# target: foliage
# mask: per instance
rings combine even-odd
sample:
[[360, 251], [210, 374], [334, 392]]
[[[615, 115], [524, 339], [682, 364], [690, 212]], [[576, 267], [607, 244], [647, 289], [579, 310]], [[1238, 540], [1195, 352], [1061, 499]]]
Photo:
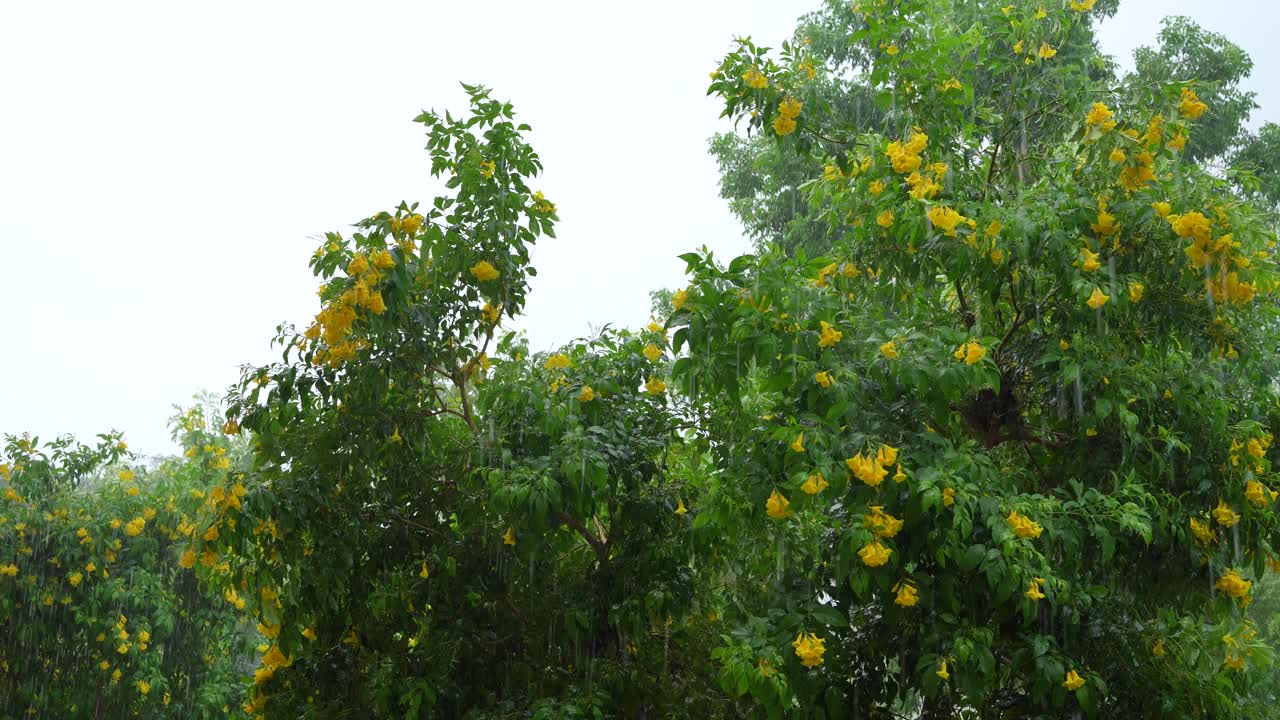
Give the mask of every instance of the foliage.
[[[757, 508], [762, 566], [777, 564], [787, 576], [769, 614], [734, 618], [752, 633], [721, 650], [780, 646], [801, 631], [825, 639], [828, 658], [819, 668], [803, 668], [800, 647], [779, 672], [778, 710], [896, 707], [932, 716], [1052, 716], [1078, 708], [1091, 714], [1251, 716], [1239, 699], [1271, 672], [1270, 653], [1248, 624], [1248, 582], [1276, 561], [1275, 479], [1266, 456], [1275, 424], [1275, 280], [1268, 217], [1238, 200], [1223, 181], [1198, 169], [1181, 154], [1206, 109], [1184, 83], [1117, 90], [1068, 69], [1060, 52], [1084, 29], [1089, 4], [986, 6], [975, 28], [951, 23], [944, 4], [867, 2], [852, 41], [878, 51], [867, 79], [890, 110], [887, 134], [833, 129], [823, 108], [782, 111], [807, 91], [804, 46], [785, 45], [777, 62], [747, 41], [725, 59], [710, 87], [733, 117], [753, 115], [785, 150], [803, 155], [822, 147], [811, 138], [844, 141], [810, 186], [813, 212], [830, 226], [831, 252], [810, 262], [768, 249], [721, 266], [705, 255], [685, 255], [692, 277], [686, 313], [674, 316], [677, 384], [700, 388], [698, 425], [719, 436], [750, 438], [716, 457], [718, 470], [734, 479], [714, 502]], [[791, 516], [776, 512], [775, 492], [789, 499]], [[819, 474], [830, 487], [804, 489]]]
[[[522, 311], [531, 281], [530, 247], [556, 234], [557, 207], [533, 186], [542, 167], [510, 105], [471, 85], [467, 114], [422, 112], [432, 170], [448, 192], [423, 205], [404, 202], [327, 236], [309, 263], [321, 286], [314, 323], [278, 328], [279, 363], [244, 368], [213, 428], [198, 409], [177, 418], [186, 457], [116, 483], [124, 455], [109, 435], [97, 449], [10, 441], [6, 499], [1, 558], [15, 557], [24, 575], [0, 602], [22, 670], [0, 680], [14, 710], [76, 714], [89, 706], [154, 716], [157, 693], [172, 692], [171, 712], [207, 716], [241, 678], [240, 709], [251, 718], [446, 718], [1267, 717], [1274, 692], [1275, 570], [1280, 569], [1272, 439], [1279, 426], [1274, 216], [1239, 195], [1265, 196], [1266, 149], [1239, 152], [1227, 178], [1198, 163], [1232, 150], [1238, 57], [1217, 37], [1175, 20], [1136, 76], [1120, 83], [1094, 43], [1092, 23], [1116, 2], [992, 3], [883, 0], [825, 6], [776, 54], [745, 39], [719, 65], [708, 88], [754, 139], [717, 138], [725, 191], [757, 242], [757, 252], [723, 262], [705, 250], [685, 254], [689, 286], [652, 295], [656, 320], [640, 330], [609, 329], [543, 353], [502, 326]], [[1181, 76], [1201, 45], [1223, 51], [1209, 69], [1225, 83]], [[98, 665], [114, 651], [131, 662], [117, 687]], [[69, 592], [70, 569], [92, 561], [111, 578], [82, 577]], [[89, 680], [55, 687], [36, 673], [49, 668]], [[46, 613], [32, 626], [16, 624], [21, 609]]]
[[84, 446], [64, 436], [42, 445], [38, 438], [7, 436], [0, 478], [7, 481], [0, 507], [0, 650], [0, 717], [91, 717], [137, 715], [159, 718], [221, 718], [240, 695], [243, 659], [251, 649], [250, 629], [228, 601], [203, 589], [177, 562], [206, 486], [225, 475], [233, 457], [220, 433], [203, 434], [200, 409], [175, 419], [194, 451], [188, 459], [167, 461], [148, 470], [139, 466], [117, 434], [101, 435], [96, 446]]

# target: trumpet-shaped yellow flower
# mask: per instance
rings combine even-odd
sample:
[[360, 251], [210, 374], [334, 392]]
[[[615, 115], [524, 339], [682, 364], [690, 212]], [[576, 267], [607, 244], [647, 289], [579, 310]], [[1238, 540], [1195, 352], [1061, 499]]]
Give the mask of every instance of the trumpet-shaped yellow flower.
[[678, 515], [682, 515], [687, 514], [688, 510], [685, 505], [682, 498], [679, 498], [677, 507], [674, 512]]
[[1075, 670], [1071, 670], [1067, 675], [1062, 685], [1069, 691], [1074, 691], [1085, 685], [1085, 681]]
[[953, 506], [955, 501], [955, 490], [951, 487], [943, 488], [942, 495], [942, 501], [945, 507]]
[[1179, 107], [1179, 111], [1184, 115], [1192, 119], [1198, 119], [1208, 110], [1208, 106], [1200, 100], [1194, 91], [1188, 87], [1183, 87], [1181, 91], [1181, 101]]
[[904, 607], [913, 607], [918, 603], [919, 599], [918, 591], [913, 584], [904, 581], [896, 585], [892, 590], [896, 593], [895, 604]]
[[835, 382], [829, 371], [820, 371], [815, 374], [814, 378], [816, 383], [825, 389], [830, 387]]
[[1097, 287], [1095, 287], [1090, 297], [1088, 298], [1087, 303], [1090, 308], [1097, 310], [1107, 303], [1110, 298], [1106, 295]]
[[795, 438], [790, 445], [791, 450], [798, 453], [802, 453], [806, 450], [803, 445], [803, 439], [804, 433], [800, 432]]
[[1047, 596], [1042, 591], [1043, 585], [1045, 581], [1041, 578], [1032, 578], [1029, 582], [1028, 590], [1025, 593], [1025, 595], [1030, 601], [1037, 602]]
[[823, 663], [824, 645], [825, 640], [811, 633], [800, 632], [792, 643], [795, 653], [805, 667], [814, 667]]
[[899, 359], [899, 354], [894, 341], [891, 340], [881, 345], [879, 349], [882, 355], [891, 360], [895, 360]]
[[1218, 524], [1226, 528], [1230, 528], [1239, 522], [1241, 516], [1235, 512], [1232, 507], [1220, 499], [1218, 505], [1212, 512], [1212, 514]]
[[780, 520], [790, 517], [793, 513], [788, 508], [791, 502], [775, 488], [766, 502], [766, 510], [769, 517]]
[[833, 346], [841, 340], [843, 333], [837, 330], [829, 323], [825, 321], [820, 321], [820, 332], [818, 344], [820, 348], [824, 348]]
[[826, 481], [821, 472], [817, 472], [808, 476], [800, 489], [807, 494], [814, 495], [820, 492], [829, 486], [829, 483]]
[[893, 551], [885, 546], [877, 540], [864, 546], [859, 552], [859, 556], [864, 564], [869, 567], [877, 567], [882, 566], [887, 563]]
[[512, 546], [516, 545], [517, 540], [513, 530], [510, 526], [503, 536], [503, 541], [505, 545]]
[[485, 260], [481, 260], [470, 268], [470, 272], [478, 281], [483, 282], [494, 280], [500, 277], [500, 273], [492, 264]]
[[1085, 272], [1091, 272], [1095, 271], [1101, 267], [1098, 254], [1089, 250], [1088, 248], [1081, 248], [1081, 269]]
[[1043, 528], [1039, 524], [1027, 517], [1015, 511], [1011, 511], [1006, 518], [1006, 522], [1014, 533], [1019, 538], [1039, 538], [1043, 532]]
[[941, 661], [940, 667], [935, 674], [944, 681], [949, 680], [950, 674], [948, 671], [946, 658]]
[[666, 391], [667, 385], [664, 381], [655, 376], [651, 375], [645, 385], [645, 391], [652, 395], [661, 395]]

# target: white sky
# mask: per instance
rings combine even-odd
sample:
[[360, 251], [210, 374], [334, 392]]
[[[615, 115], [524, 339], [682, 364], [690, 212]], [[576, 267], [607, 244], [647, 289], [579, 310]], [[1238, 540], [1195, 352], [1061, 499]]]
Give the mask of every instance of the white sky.
[[[237, 377], [240, 363], [270, 360], [269, 342], [279, 321], [306, 322], [318, 307], [306, 262], [320, 235], [403, 200], [427, 200], [434, 195], [421, 127], [409, 121], [421, 108], [464, 109], [459, 81], [485, 84], [513, 102], [548, 170], [538, 184], [560, 209], [559, 238], [539, 244], [532, 257], [539, 272], [522, 322], [536, 348], [547, 348], [609, 322], [633, 327], [647, 321], [650, 289], [683, 285], [681, 254], [704, 244], [730, 258], [750, 247], [718, 196], [716, 167], [705, 140], [724, 125], [716, 102], [705, 96], [707, 75], [738, 34], [775, 47], [817, 0], [660, 0], [645, 2], [466, 2], [5, 3], [0, 9], [0, 294], [5, 339], [0, 348], [0, 433], [74, 433], [86, 439], [113, 427], [125, 431], [133, 449], [155, 453], [172, 451], [164, 420], [202, 388], [220, 392]], [[1263, 107], [1251, 125], [1280, 117], [1279, 58], [1271, 35], [1280, 14], [1268, 0], [1128, 0], [1101, 34], [1106, 50], [1131, 67], [1131, 49], [1152, 42], [1164, 14], [1187, 14], [1245, 47], [1257, 65], [1251, 83]]]

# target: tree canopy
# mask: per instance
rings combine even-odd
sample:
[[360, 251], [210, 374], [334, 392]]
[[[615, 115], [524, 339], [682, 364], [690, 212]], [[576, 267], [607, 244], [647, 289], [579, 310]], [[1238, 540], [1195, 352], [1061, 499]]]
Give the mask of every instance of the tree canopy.
[[[740, 718], [1274, 717], [1275, 671], [1280, 533], [1272, 442], [1280, 425], [1275, 218], [1270, 125], [1251, 141], [1240, 131], [1253, 99], [1237, 87], [1251, 63], [1229, 42], [1175, 18], [1125, 79], [1097, 49], [1092, 27], [1116, 2], [995, 3], [874, 0], [824, 5], [777, 52], [741, 38], [711, 74], [708, 91], [749, 136], [714, 139], [726, 194], [758, 247], [730, 260], [700, 249], [683, 255], [688, 285], [656, 296], [655, 319], [643, 329], [609, 329], [543, 353], [503, 325], [522, 311], [532, 281], [531, 246], [554, 238], [559, 208], [536, 187], [542, 164], [511, 104], [472, 84], [466, 113], [421, 113], [432, 170], [447, 192], [427, 202], [402, 202], [328, 235], [309, 261], [320, 287], [314, 321], [278, 327], [279, 362], [245, 368], [213, 424], [198, 412], [177, 418], [188, 456], [145, 474], [146, 492], [132, 493], [115, 435], [95, 449], [41, 451], [30, 439], [12, 439], [5, 452], [3, 522], [39, 523], [45, 548], [36, 556], [22, 527], [0, 525], [0, 581], [23, 589], [0, 600], [0, 627], [7, 631], [85, 561], [132, 563], [160, 600], [115, 585], [67, 578], [75, 621], [45, 609], [16, 645], [24, 670], [0, 681], [24, 706], [85, 717], [94, 702], [157, 716], [181, 687], [189, 715], [220, 702], [239, 675], [242, 712], [253, 718]], [[203, 618], [180, 643], [164, 619], [189, 603]], [[63, 694], [35, 675], [55, 665], [62, 677], [100, 675]], [[135, 646], [139, 624], [168, 643], [160, 661]], [[112, 652], [129, 659], [131, 695], [111, 671]], [[196, 668], [211, 642], [230, 662]], [[77, 489], [73, 480], [93, 471], [108, 479]]]

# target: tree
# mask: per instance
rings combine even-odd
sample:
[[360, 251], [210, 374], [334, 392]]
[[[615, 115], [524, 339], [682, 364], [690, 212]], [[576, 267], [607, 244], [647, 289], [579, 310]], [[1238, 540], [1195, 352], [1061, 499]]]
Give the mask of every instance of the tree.
[[[804, 47], [785, 45], [778, 61], [746, 41], [725, 59], [711, 86], [732, 117], [753, 117], [785, 150], [805, 156], [833, 137], [845, 146], [810, 184], [813, 214], [826, 220], [836, 241], [827, 255], [808, 262], [769, 248], [721, 266], [705, 255], [686, 256], [693, 279], [685, 312], [673, 317], [676, 385], [694, 387], [699, 428], [739, 441], [716, 454], [725, 507], [755, 506], [757, 567], [779, 567], [770, 610], [733, 618], [745, 630], [720, 650], [727, 687], [773, 685], [779, 713], [796, 706], [813, 715], [853, 706], [866, 715], [881, 707], [931, 717], [1065, 716], [1077, 709], [1106, 716], [1264, 716], [1266, 709], [1238, 705], [1252, 684], [1269, 673], [1270, 655], [1247, 616], [1251, 582], [1276, 563], [1275, 481], [1267, 455], [1276, 423], [1273, 234], [1264, 215], [1182, 155], [1207, 108], [1190, 84], [1169, 83], [1137, 96], [1081, 76], [1058, 53], [1085, 25], [1092, 2], [981, 8], [978, 26], [960, 30], [943, 3], [863, 2], [854, 8], [866, 26], [851, 39], [877, 52], [867, 81], [897, 114], [888, 132], [839, 133], [821, 107], [808, 110]], [[770, 655], [794, 637], [795, 652], [781, 669]], [[993, 90], [983, 101], [967, 100], [979, 79]]]

